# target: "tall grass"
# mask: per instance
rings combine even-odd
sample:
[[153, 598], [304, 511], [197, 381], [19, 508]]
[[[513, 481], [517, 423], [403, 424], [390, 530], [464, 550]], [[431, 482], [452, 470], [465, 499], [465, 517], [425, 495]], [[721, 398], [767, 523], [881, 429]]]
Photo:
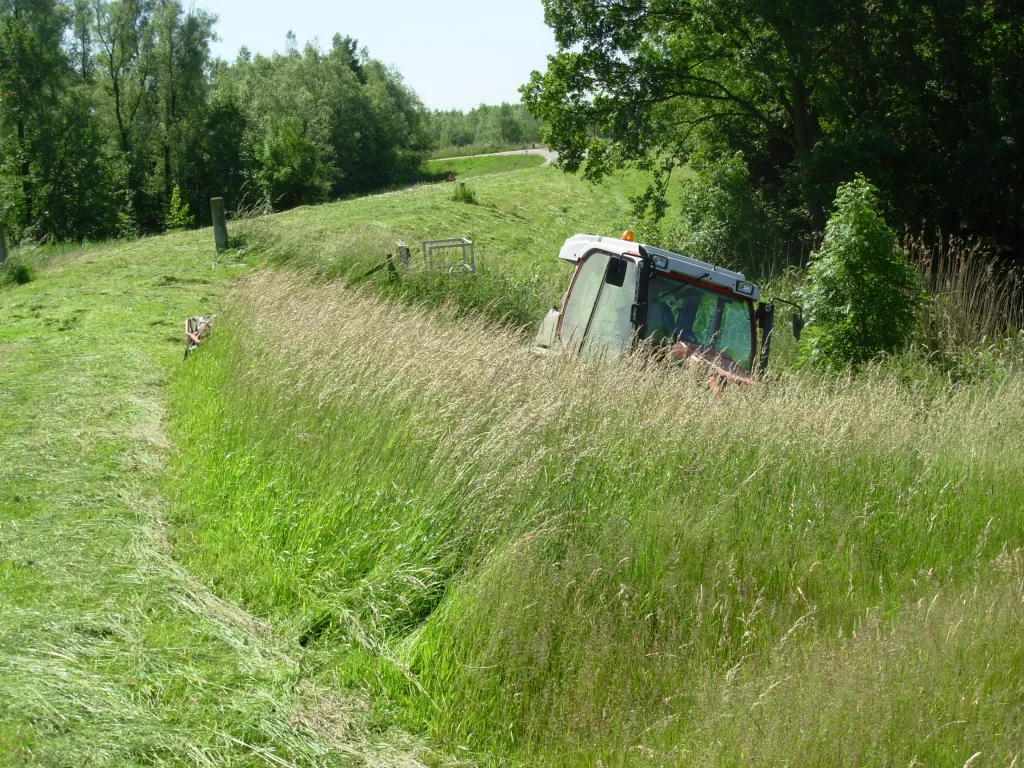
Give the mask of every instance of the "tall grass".
[[973, 352], [1018, 341], [1024, 330], [1024, 279], [1018, 271], [1002, 262], [980, 242], [940, 236], [933, 240], [906, 235], [899, 246], [917, 268], [931, 295], [930, 310], [922, 319], [921, 339], [930, 352], [943, 354]]
[[[379, 223], [364, 223], [335, 234], [311, 249], [309, 239], [303, 231], [282, 233], [269, 218], [255, 218], [241, 223], [237, 239], [252, 261], [303, 272], [308, 277], [322, 281], [338, 281], [343, 284], [371, 286], [382, 295], [411, 304], [445, 305], [464, 313], [478, 313], [494, 321], [516, 328], [532, 328], [537, 321], [557, 299], [564, 286], [547, 276], [551, 271], [526, 268], [512, 264], [506, 259], [489, 259], [478, 249], [476, 253], [476, 273], [472, 275], [427, 270], [417, 243], [409, 236]], [[396, 273], [382, 267], [388, 254], [396, 258], [398, 241], [408, 242], [412, 248], [410, 268], [396, 268]], [[474, 190], [454, 187], [453, 201], [476, 204]], [[550, 266], [557, 266], [552, 256]]]
[[425, 722], [441, 743], [541, 765], [792, 764], [961, 765], [978, 750], [990, 764], [1010, 764], [1024, 744], [1022, 586], [1024, 456], [1016, 449], [1024, 422], [1024, 382], [1013, 376], [986, 386], [909, 385], [877, 370], [852, 380], [793, 377], [718, 400], [689, 374], [644, 362], [585, 366], [570, 358], [533, 358], [521, 333], [448, 309], [407, 308], [370, 293], [276, 274], [254, 276], [237, 289], [213, 343], [204, 346], [175, 383], [173, 433], [180, 451], [176, 506], [179, 552], [218, 589], [295, 628], [296, 638], [318, 649], [337, 679], [371, 688], [410, 722]]

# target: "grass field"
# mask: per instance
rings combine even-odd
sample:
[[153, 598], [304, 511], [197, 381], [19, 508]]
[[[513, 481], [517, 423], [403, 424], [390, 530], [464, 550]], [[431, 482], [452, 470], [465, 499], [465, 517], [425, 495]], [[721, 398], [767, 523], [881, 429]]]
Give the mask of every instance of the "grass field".
[[[1014, 364], [962, 382], [896, 361], [850, 379], [782, 371], [774, 384], [716, 398], [693, 376], [646, 365], [592, 365], [525, 354], [529, 325], [564, 288], [569, 269], [554, 258], [563, 239], [577, 230], [616, 234], [630, 225], [629, 198], [644, 186], [638, 174], [596, 188], [547, 167], [475, 178], [476, 205], [454, 202], [442, 184], [232, 223], [237, 249], [215, 259], [208, 231], [31, 256], [36, 282], [0, 290], [0, 757], [4, 765], [440, 765], [445, 763], [560, 765], [1013, 765], [1024, 745], [1024, 459], [1016, 448], [1024, 423], [1024, 380]], [[481, 273], [477, 281], [388, 281], [385, 270], [363, 277], [396, 243], [463, 235], [476, 241]], [[178, 327], [186, 314], [219, 311], [215, 338], [184, 364]]]
[[463, 157], [477, 155], [492, 154], [498, 152], [519, 150], [539, 146], [535, 144], [504, 145], [500, 144], [479, 143], [466, 145], [460, 147], [450, 146], [430, 152], [430, 159], [441, 159], [453, 157]]
[[452, 201], [452, 184], [425, 185], [328, 206], [301, 208], [282, 215], [239, 222], [235, 230], [252, 260], [310, 270], [329, 278], [345, 275], [353, 279], [379, 265], [387, 253], [394, 253], [399, 240], [411, 245], [414, 268], [422, 264], [421, 241], [462, 236], [474, 241], [480, 276], [476, 281], [425, 281], [421, 276], [390, 287], [386, 270], [378, 272], [371, 280], [384, 291], [437, 302], [452, 300], [463, 306], [484, 307], [493, 318], [509, 317], [516, 323], [533, 325], [564, 291], [570, 268], [556, 256], [564, 239], [582, 230], [618, 235], [633, 226], [630, 199], [645, 190], [646, 178], [640, 173], [623, 174], [607, 185], [594, 186], [551, 167], [539, 167], [526, 170], [478, 177], [466, 185], [475, 195], [476, 205]]
[[545, 161], [543, 157], [535, 155], [500, 155], [489, 157], [479, 157], [450, 160], [432, 160], [425, 163], [425, 180], [436, 182], [444, 181], [449, 171], [453, 172], [458, 180], [462, 180], [479, 176], [527, 169], [543, 165]]
[[209, 231], [133, 242], [26, 254], [39, 277], [28, 285], [0, 288], [0, 766], [315, 765], [406, 764], [416, 745], [394, 734], [378, 747], [364, 701], [304, 679], [301, 648], [240, 608], [222, 601], [175, 562], [169, 545], [162, 488], [167, 453], [165, 384], [168, 373], [182, 365], [182, 318], [217, 308], [225, 285], [245, 267], [213, 256]]

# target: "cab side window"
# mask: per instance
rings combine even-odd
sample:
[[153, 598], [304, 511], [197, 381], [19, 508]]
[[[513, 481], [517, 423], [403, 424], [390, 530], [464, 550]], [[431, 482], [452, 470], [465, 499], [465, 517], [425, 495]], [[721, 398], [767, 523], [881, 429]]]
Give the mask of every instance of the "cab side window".
[[574, 351], [580, 348], [604, 278], [609, 258], [608, 254], [594, 251], [585, 258], [572, 285], [569, 298], [563, 313], [559, 335], [563, 342]]

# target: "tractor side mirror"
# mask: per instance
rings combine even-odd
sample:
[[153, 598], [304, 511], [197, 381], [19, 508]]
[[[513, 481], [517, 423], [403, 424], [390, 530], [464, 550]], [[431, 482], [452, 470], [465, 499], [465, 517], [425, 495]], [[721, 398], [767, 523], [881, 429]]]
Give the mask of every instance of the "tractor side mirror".
[[627, 271], [627, 265], [625, 259], [619, 258], [611, 258], [608, 263], [605, 279], [606, 283], [615, 287], [623, 287]]
[[805, 324], [802, 312], [798, 311], [794, 311], [791, 318], [793, 335], [796, 340], [799, 341]]

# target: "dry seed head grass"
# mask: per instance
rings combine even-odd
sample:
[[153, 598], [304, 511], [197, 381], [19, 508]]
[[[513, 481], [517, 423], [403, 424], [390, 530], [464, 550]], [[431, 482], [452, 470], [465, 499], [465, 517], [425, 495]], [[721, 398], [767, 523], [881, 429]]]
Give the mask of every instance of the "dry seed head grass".
[[[684, 369], [670, 370], [641, 361], [583, 364], [570, 356], [534, 356], [524, 335], [478, 318], [457, 318], [453, 309], [406, 308], [366, 292], [346, 290], [338, 285], [312, 286], [304, 277], [264, 273], [246, 280], [230, 300], [239, 325], [245, 325], [244, 342], [253, 374], [262, 380], [284, 378], [289, 386], [270, 388], [289, 398], [293, 385], [313, 396], [308, 407], [324, 407], [337, 402], [379, 403], [389, 410], [412, 409], [428, 434], [445, 435], [444, 444], [457, 452], [460, 447], [504, 465], [527, 462], [548, 435], [558, 435], [561, 448], [584, 464], [589, 451], [605, 451], [601, 435], [627, 432], [653, 448], [701, 439], [759, 445], [765, 453], [812, 440], [825, 453], [865, 446], [881, 452], [920, 442], [925, 435], [938, 444], [951, 435], [971, 439], [963, 418], [968, 415], [981, 431], [999, 411], [967, 390], [952, 388], [939, 396], [910, 387], [892, 375], [825, 380], [808, 376], [787, 378], [776, 384], [729, 390], [721, 401], [710, 395], [701, 376]], [[996, 395], [997, 401], [1013, 401], [1020, 385], [1010, 381]]]
[[[316, 587], [326, 602], [351, 608], [356, 597], [371, 608], [344, 615], [364, 624], [368, 647], [387, 647], [388, 613], [407, 611], [419, 592], [448, 596], [412, 644], [432, 695], [448, 703], [439, 717], [459, 733], [484, 733], [496, 722], [511, 722], [541, 741], [570, 732], [630, 740], [657, 719], [686, 723], [675, 703], [701, 689], [710, 703], [727, 668], [735, 680], [746, 680], [775, 649], [800, 649], [805, 635], [829, 646], [853, 613], [884, 598], [892, 605], [933, 583], [915, 572], [944, 557], [946, 542], [963, 550], [937, 575], [984, 573], [1010, 524], [988, 479], [1020, 477], [1017, 453], [1005, 450], [1020, 426], [1021, 381], [1011, 376], [995, 387], [918, 387], [876, 368], [859, 377], [827, 378], [803, 375], [714, 397], [696, 373], [635, 360], [587, 364], [569, 356], [534, 357], [525, 335], [455, 311], [404, 307], [366, 291], [312, 283], [299, 274], [262, 273], [243, 281], [231, 297], [226, 327], [235, 354], [233, 399], [250, 401], [251, 433], [282, 444], [276, 462], [325, 434], [331, 443], [303, 453], [295, 472], [332, 478], [315, 519], [286, 521], [306, 537], [288, 540], [290, 551], [333, 546], [344, 561], [372, 537], [371, 563], [356, 585], [338, 583], [332, 564]], [[475, 565], [406, 553], [420, 538], [464, 540], [477, 547]], [[356, 494], [357, 504], [374, 505], [382, 492], [397, 502], [333, 530], [331, 519]], [[377, 525], [411, 529], [404, 540], [358, 527]], [[720, 560], [693, 574], [688, 562], [709, 551]], [[422, 455], [394, 450], [395, 439], [425, 446]], [[882, 583], [889, 562], [915, 564]], [[273, 517], [257, 500], [244, 514]], [[650, 504], [628, 520], [629, 503]], [[632, 484], [645, 484], [640, 496], [630, 499]], [[346, 429], [363, 435], [350, 448]], [[257, 535], [271, 542], [281, 526]], [[746, 515], [762, 522], [743, 531]], [[857, 664], [851, 680], [871, 666]], [[399, 454], [416, 466], [395, 465]], [[997, 520], [989, 542], [987, 519]]]
[[923, 282], [933, 293], [932, 312], [926, 320], [926, 333], [933, 339], [966, 347], [1014, 336], [1024, 332], [1024, 277], [1015, 269], [1006, 267], [981, 242], [943, 237], [941, 232], [933, 243], [907, 233], [898, 246], [917, 268]]
[[691, 747], [695, 764], [731, 764], [742, 756], [747, 765], [784, 765], [795, 755], [828, 756], [824, 762], [874, 762], [880, 746], [890, 764], [959, 765], [983, 746], [993, 765], [1013, 765], [1024, 756], [1024, 713], [1018, 705], [1023, 689], [1019, 677], [1020, 634], [1024, 623], [1024, 559], [1020, 550], [1000, 555], [993, 570], [968, 589], [944, 593], [942, 589], [906, 608], [899, 624], [894, 626], [875, 611], [851, 636], [838, 641], [818, 634], [793, 647], [777, 647], [766, 665], [744, 670], [705, 689], [702, 710], [713, 714], [699, 724]]

